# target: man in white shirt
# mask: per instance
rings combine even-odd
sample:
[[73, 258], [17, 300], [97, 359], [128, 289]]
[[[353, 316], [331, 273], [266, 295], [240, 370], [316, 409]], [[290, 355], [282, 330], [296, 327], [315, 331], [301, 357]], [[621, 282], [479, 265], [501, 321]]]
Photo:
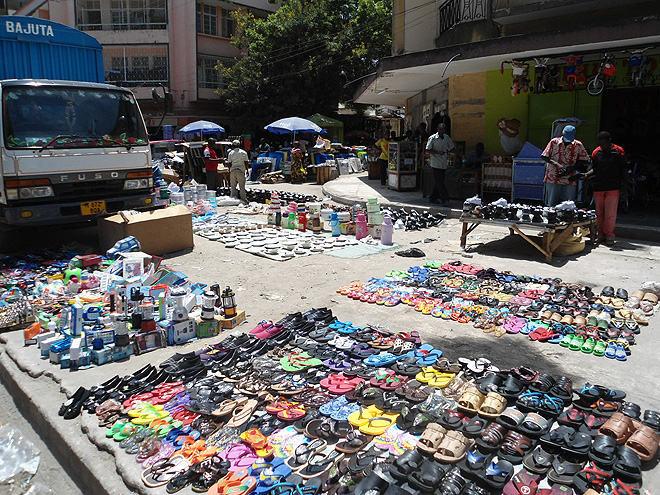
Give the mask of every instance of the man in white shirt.
[[447, 206], [449, 202], [449, 194], [444, 183], [445, 179], [445, 172], [448, 167], [447, 160], [447, 153], [454, 149], [454, 144], [451, 139], [445, 132], [445, 124], [441, 123], [437, 126], [437, 132], [429, 137], [426, 146], [426, 151], [430, 156], [430, 165], [432, 169], [434, 178], [434, 186], [430, 196], [430, 203], [442, 203], [443, 206]]
[[246, 171], [249, 165], [249, 160], [247, 152], [240, 148], [240, 141], [234, 140], [232, 143], [233, 148], [229, 153], [227, 157], [227, 162], [230, 169], [230, 176], [231, 196], [237, 197], [237, 185], [240, 186], [240, 196], [242, 202], [247, 203], [246, 192]]

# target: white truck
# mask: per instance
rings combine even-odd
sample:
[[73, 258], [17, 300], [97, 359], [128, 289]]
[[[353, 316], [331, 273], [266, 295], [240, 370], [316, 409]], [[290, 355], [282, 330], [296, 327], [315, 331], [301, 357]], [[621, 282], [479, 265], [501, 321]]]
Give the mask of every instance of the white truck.
[[24, 79], [0, 80], [0, 227], [33, 226], [81, 222], [101, 213], [152, 206], [155, 200], [153, 185], [149, 140], [142, 115], [134, 96], [129, 90], [99, 83]]

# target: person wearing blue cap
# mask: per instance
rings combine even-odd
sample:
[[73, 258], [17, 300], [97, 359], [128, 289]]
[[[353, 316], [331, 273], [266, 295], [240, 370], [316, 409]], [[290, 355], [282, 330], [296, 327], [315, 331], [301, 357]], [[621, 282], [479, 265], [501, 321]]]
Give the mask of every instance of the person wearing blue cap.
[[572, 176], [583, 166], [589, 162], [589, 156], [583, 144], [579, 140], [575, 139], [576, 129], [573, 125], [568, 125], [563, 129], [562, 136], [551, 139], [542, 154], [542, 158], [546, 163], [546, 170], [544, 179], [545, 189], [545, 202], [547, 206], [555, 206], [564, 201], [575, 200], [577, 189], [577, 185]]

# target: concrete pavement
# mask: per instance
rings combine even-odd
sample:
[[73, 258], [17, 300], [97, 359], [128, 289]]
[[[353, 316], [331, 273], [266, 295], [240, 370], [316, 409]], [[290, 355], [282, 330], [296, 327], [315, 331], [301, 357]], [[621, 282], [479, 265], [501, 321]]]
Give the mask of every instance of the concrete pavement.
[[[401, 258], [388, 251], [355, 260], [348, 260], [322, 255], [281, 263], [226, 248], [219, 243], [195, 236], [195, 250], [167, 255], [164, 263], [203, 283], [225, 283], [235, 289], [239, 306], [248, 310], [248, 322], [235, 331], [247, 331], [263, 319], [277, 319], [289, 312], [315, 307], [330, 307], [341, 320], [359, 323], [381, 323], [396, 331], [418, 330], [424, 340], [442, 349], [451, 360], [461, 356], [487, 356], [502, 368], [525, 365], [557, 375], [566, 374], [578, 384], [588, 381], [626, 390], [630, 399], [645, 408], [660, 410], [660, 398], [656, 391], [660, 365], [657, 359], [657, 350], [660, 343], [660, 318], [654, 317], [638, 337], [629, 361], [619, 362], [569, 351], [552, 345], [535, 343], [520, 335], [508, 335], [498, 340], [471, 326], [422, 315], [403, 305], [391, 308], [357, 302], [335, 293], [336, 288], [353, 280], [366, 280], [372, 276], [382, 277], [390, 270], [403, 270], [427, 260], [450, 261], [456, 259], [523, 274], [555, 277], [592, 286], [597, 291], [607, 284], [632, 290], [649, 280], [660, 280], [660, 244], [621, 239], [614, 248], [589, 246], [583, 253], [545, 263], [539, 253], [518, 237], [503, 235], [501, 229], [484, 225], [470, 237], [469, 249], [466, 253], [459, 248], [460, 222], [449, 218], [440, 227], [417, 232], [395, 231], [395, 242], [406, 248], [413, 245], [424, 250], [427, 256], [421, 259]], [[164, 349], [132, 358], [128, 361], [80, 371], [62, 370], [39, 357], [35, 347], [23, 347], [22, 332], [0, 333], [0, 376], [21, 412], [32, 424], [52, 453], [85, 493], [102, 495], [132, 493], [163, 495], [164, 489], [148, 490], [140, 481], [140, 466], [97, 426], [95, 417], [86, 414], [67, 422], [56, 415], [60, 404], [80, 386], [90, 387], [116, 374], [128, 374], [149, 362], [157, 364], [174, 353], [197, 349], [220, 338], [194, 342], [181, 347]], [[311, 184], [275, 184], [262, 187], [269, 189], [283, 189], [320, 195], [329, 188]], [[660, 468], [645, 474], [645, 488], [660, 487]], [[329, 187], [360, 178], [354, 175], [328, 183]], [[383, 205], [395, 199], [394, 192], [382, 191]], [[67, 239], [76, 240], [75, 231], [69, 231]], [[360, 201], [365, 201], [372, 192], [366, 191]], [[180, 493], [191, 494], [190, 488]]]
[[[323, 185], [322, 190], [324, 194], [341, 204], [351, 205], [357, 203], [365, 203], [368, 198], [378, 198], [380, 205], [394, 207], [407, 207], [419, 209], [427, 209], [434, 213], [439, 211], [451, 218], [459, 218], [462, 211], [462, 203], [458, 200], [452, 200], [448, 208], [429, 203], [428, 198], [423, 198], [420, 191], [408, 191], [402, 192], [388, 189], [387, 186], [381, 186], [379, 180], [369, 180], [366, 172], [344, 175]], [[640, 240], [655, 241], [660, 241], [660, 217], [657, 211], [652, 208], [642, 211], [633, 211], [628, 214], [620, 214], [617, 220], [616, 233], [618, 237]]]

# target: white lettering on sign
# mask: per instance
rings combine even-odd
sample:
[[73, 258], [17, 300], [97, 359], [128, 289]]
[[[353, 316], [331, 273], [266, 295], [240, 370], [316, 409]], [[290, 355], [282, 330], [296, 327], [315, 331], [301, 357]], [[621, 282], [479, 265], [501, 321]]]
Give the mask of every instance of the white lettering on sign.
[[23, 23], [7, 20], [5, 23], [6, 32], [11, 33], [54, 37], [52, 26], [33, 23]]

